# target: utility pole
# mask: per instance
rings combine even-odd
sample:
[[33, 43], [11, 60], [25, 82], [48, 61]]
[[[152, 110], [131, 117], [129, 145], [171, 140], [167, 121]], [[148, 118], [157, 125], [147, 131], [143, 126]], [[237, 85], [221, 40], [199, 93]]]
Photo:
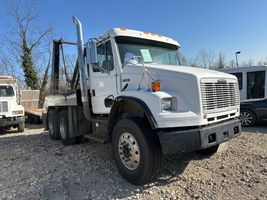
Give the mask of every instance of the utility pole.
[[237, 54], [240, 54], [241, 52], [242, 51], [238, 51], [236, 52], [235, 53], [236, 59], [236, 63], [237, 69], [239, 67], [238, 62]]

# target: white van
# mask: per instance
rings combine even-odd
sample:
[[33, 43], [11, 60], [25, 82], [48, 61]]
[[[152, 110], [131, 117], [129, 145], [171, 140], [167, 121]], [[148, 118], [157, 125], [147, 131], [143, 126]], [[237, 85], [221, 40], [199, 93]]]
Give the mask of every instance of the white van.
[[267, 66], [251, 66], [249, 67], [243, 67], [227, 69], [224, 71], [226, 72], [236, 76], [238, 80], [240, 95], [241, 100], [252, 99], [264, 98], [267, 97], [267, 86], [266, 88], [267, 80], [267, 76], [266, 74], [267, 70]]

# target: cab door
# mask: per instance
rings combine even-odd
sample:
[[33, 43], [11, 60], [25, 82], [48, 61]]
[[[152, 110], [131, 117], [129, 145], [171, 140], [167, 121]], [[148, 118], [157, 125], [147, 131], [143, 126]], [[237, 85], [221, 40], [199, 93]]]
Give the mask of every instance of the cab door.
[[107, 41], [97, 46], [98, 62], [98, 64], [93, 66], [90, 70], [90, 88], [92, 107], [93, 113], [98, 114], [105, 114], [109, 113], [111, 106], [106, 104], [105, 103], [105, 99], [112, 99], [114, 95], [115, 96], [117, 92], [116, 75], [116, 70], [113, 57], [112, 48], [110, 40]]

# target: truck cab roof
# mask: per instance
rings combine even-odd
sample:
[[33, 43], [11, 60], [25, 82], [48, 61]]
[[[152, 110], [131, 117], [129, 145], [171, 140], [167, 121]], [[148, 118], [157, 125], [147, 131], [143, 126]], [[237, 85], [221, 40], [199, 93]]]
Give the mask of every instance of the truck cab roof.
[[167, 37], [161, 35], [148, 32], [141, 31], [124, 28], [114, 28], [110, 29], [101, 37], [99, 39], [105, 38], [112, 37], [112, 38], [120, 36], [131, 37], [139, 38], [156, 41], [160, 42], [167, 43], [180, 47], [181, 45], [175, 40], [171, 38]]

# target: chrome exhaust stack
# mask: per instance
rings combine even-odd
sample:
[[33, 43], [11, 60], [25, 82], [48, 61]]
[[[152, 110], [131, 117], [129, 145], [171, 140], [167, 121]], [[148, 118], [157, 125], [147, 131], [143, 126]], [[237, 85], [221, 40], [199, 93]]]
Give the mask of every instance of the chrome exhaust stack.
[[91, 112], [89, 106], [87, 80], [87, 75], [85, 62], [84, 51], [84, 47], [82, 31], [82, 26], [80, 20], [74, 16], [73, 17], [73, 21], [76, 27], [77, 35], [77, 44], [78, 62], [79, 67], [80, 83], [81, 92], [83, 107], [84, 113], [86, 117], [86, 119], [90, 120], [91, 118]]

